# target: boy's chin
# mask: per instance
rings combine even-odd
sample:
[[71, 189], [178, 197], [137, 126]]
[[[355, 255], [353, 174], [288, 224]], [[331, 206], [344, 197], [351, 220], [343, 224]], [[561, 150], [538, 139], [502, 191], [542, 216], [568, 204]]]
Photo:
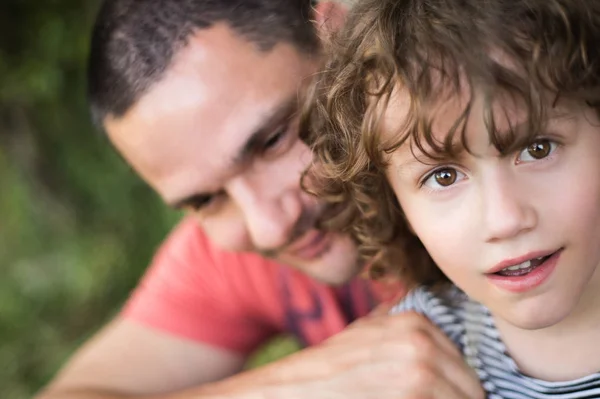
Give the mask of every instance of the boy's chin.
[[539, 330], [555, 326], [567, 319], [575, 307], [563, 302], [560, 304], [550, 303], [539, 296], [539, 298], [530, 298], [508, 305], [500, 306], [490, 310], [497, 324], [501, 322], [523, 330]]

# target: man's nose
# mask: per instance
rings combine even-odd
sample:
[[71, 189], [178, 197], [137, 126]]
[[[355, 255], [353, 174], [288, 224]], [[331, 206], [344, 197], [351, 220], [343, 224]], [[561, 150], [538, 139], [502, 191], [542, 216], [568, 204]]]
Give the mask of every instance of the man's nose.
[[516, 180], [508, 173], [498, 172], [484, 182], [481, 187], [482, 217], [487, 242], [491, 242], [504, 240], [512, 238], [526, 231], [533, 229], [537, 223], [537, 214], [529, 198], [525, 187], [520, 187]]
[[288, 187], [272, 187], [268, 190], [244, 179], [240, 179], [230, 186], [230, 195], [241, 210], [246, 228], [254, 246], [258, 249], [266, 251], [275, 250], [287, 244], [294, 233], [303, 211], [303, 205], [299, 187], [295, 189]]

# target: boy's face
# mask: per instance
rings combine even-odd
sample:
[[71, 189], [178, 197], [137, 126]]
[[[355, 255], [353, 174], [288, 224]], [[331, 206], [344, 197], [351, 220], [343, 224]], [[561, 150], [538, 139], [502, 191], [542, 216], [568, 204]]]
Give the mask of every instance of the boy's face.
[[[543, 136], [524, 148], [502, 157], [490, 142], [482, 115], [482, 102], [475, 100], [466, 128], [467, 142], [473, 155], [464, 150], [457, 160], [442, 162], [428, 160], [414, 147], [414, 156], [408, 142], [391, 155], [387, 176], [413, 230], [423, 243], [438, 266], [454, 283], [475, 299], [488, 306], [495, 316], [521, 328], [534, 329], [551, 326], [573, 314], [575, 309], [589, 309], [600, 288], [600, 274], [597, 270], [600, 258], [600, 122], [591, 108], [559, 102]], [[441, 141], [463, 110], [464, 101], [456, 99], [444, 103], [437, 109], [433, 124], [434, 136]], [[395, 95], [385, 115], [384, 136], [393, 136], [392, 127], [400, 126], [408, 108], [408, 98], [401, 91]], [[526, 116], [513, 105], [495, 108], [496, 120], [500, 131], [524, 123]]]
[[221, 248], [231, 251], [254, 251], [292, 266], [327, 283], [344, 283], [358, 272], [357, 252], [349, 237], [317, 231], [313, 226], [321, 208], [315, 198], [303, 192], [300, 186], [300, 176], [312, 158], [310, 150], [298, 137], [298, 96], [317, 67], [317, 60], [284, 43], [279, 43], [269, 52], [260, 51], [255, 45], [237, 35], [228, 26], [218, 24], [211, 28], [200, 30], [179, 53], [166, 73], [123, 117], [105, 120], [105, 127], [113, 144], [146, 182], [156, 190], [166, 203], [193, 213], [210, 239]]

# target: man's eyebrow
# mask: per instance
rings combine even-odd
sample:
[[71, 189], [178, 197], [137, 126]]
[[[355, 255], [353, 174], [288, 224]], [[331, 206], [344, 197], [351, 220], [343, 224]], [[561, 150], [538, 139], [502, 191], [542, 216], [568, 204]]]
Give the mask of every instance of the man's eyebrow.
[[232, 162], [232, 166], [235, 167], [247, 161], [249, 157], [259, 151], [269, 135], [272, 134], [273, 130], [288, 122], [296, 112], [298, 107], [298, 99], [296, 94], [283, 102], [263, 118], [261, 125], [249, 136], [234, 156]]
[[[235, 154], [231, 162], [226, 168], [235, 168], [244, 163], [255, 153], [259, 151], [269, 135], [277, 128], [286, 123], [296, 113], [298, 105], [298, 99], [296, 93], [278, 106], [264, 118], [260, 126], [247, 138], [245, 142]], [[212, 192], [196, 193], [184, 198], [168, 202], [169, 206], [175, 209], [181, 209], [193, 204], [196, 207], [200, 207], [204, 204], [208, 203], [216, 193]]]

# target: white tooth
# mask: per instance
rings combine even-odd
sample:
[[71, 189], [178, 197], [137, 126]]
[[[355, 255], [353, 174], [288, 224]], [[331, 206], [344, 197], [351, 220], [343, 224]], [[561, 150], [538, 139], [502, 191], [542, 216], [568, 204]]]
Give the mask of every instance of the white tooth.
[[519, 269], [525, 269], [531, 267], [531, 261], [526, 261], [519, 265]]
[[531, 265], [531, 261], [528, 260], [520, 264], [505, 268], [504, 270], [514, 271], [517, 270], [529, 268]]

